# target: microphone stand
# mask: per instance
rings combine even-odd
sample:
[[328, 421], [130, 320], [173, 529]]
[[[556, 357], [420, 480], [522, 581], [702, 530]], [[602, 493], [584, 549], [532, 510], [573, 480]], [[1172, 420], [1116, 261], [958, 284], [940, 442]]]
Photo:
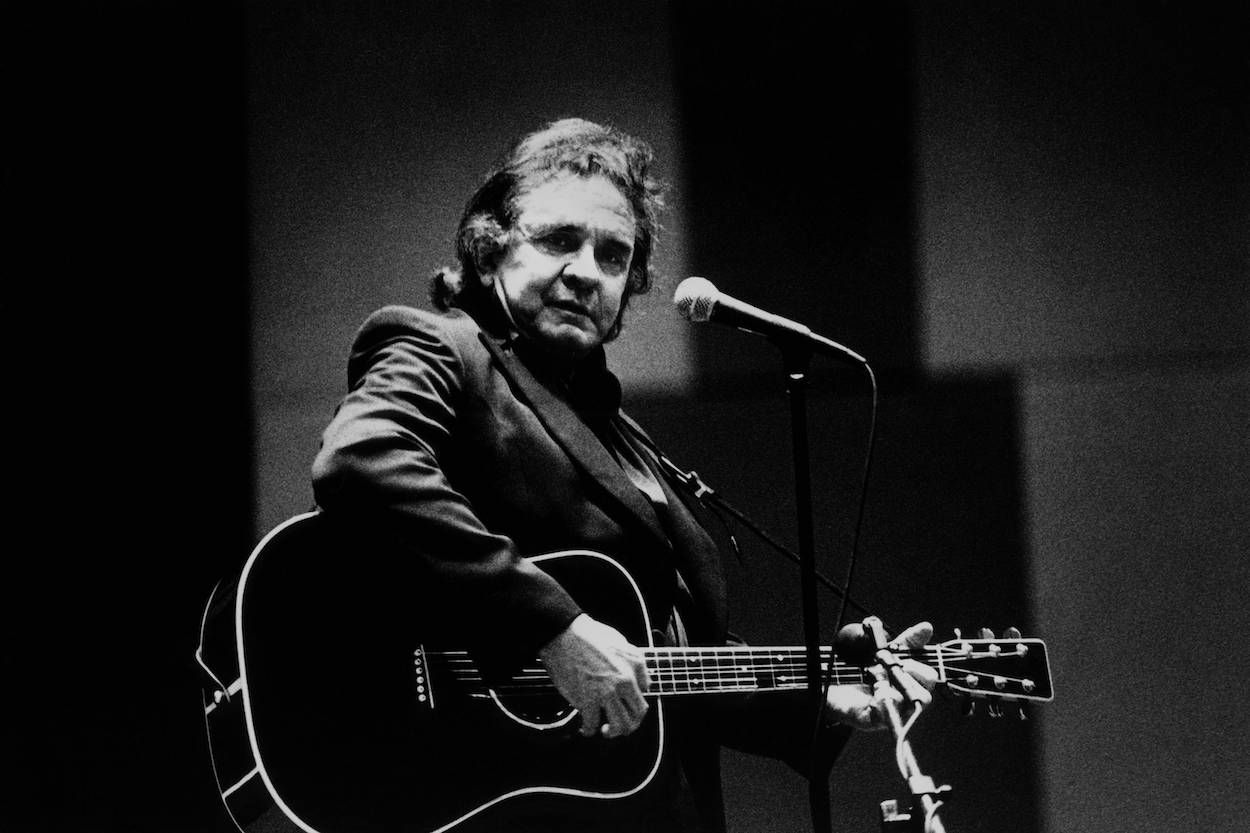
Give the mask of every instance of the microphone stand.
[[[806, 380], [812, 349], [806, 341], [774, 339], [781, 348], [786, 377], [785, 385], [791, 406], [798, 544], [807, 674], [811, 711], [817, 725], [823, 725], [823, 692], [820, 656], [820, 640], [810, 467], [810, 457], [806, 413]], [[821, 733], [817, 731], [810, 753], [809, 802], [814, 831], [818, 833], [827, 833], [832, 830], [827, 779], [821, 774], [820, 751]]]
[[[945, 828], [936, 812], [942, 803], [936, 797], [950, 792], [950, 786], [937, 787], [934, 779], [923, 774], [906, 737], [910, 724], [905, 725], [898, 709], [898, 702], [891, 696], [881, 697], [889, 724], [896, 741], [896, 757], [900, 772], [910, 789], [912, 796], [912, 812], [899, 812], [897, 800], [881, 801], [882, 833], [892, 833], [899, 830], [909, 833], [945, 833]], [[869, 616], [863, 623], [865, 631], [871, 634], [877, 664], [872, 667], [872, 672], [877, 679], [874, 689], [878, 691], [892, 687], [904, 697], [914, 701], [913, 721], [918, 717], [922, 706], [908, 693], [920, 684], [909, 677], [896, 656], [889, 650], [884, 629], [879, 619]]]
[[[839, 593], [845, 603], [855, 604], [844, 589], [840, 589], [816, 570], [809, 447], [806, 414], [806, 386], [808, 366], [816, 349], [851, 358], [867, 366], [865, 359], [847, 348], [813, 333], [806, 327], [764, 314], [746, 305], [727, 304], [732, 299], [720, 298], [731, 312], [746, 319], [733, 324], [741, 330], [765, 336], [781, 349], [786, 378], [785, 385], [791, 406], [796, 508], [802, 607], [809, 698], [815, 730], [809, 756], [809, 805], [815, 833], [832, 833], [828, 790], [828, 765], [823, 763], [820, 751], [824, 738], [824, 684], [821, 663], [817, 586], [819, 581]], [[701, 499], [709, 491], [695, 475], [677, 470], [679, 479], [687, 485], [697, 481], [696, 498]], [[761, 536], [781, 552], [790, 554], [766, 535]], [[696, 317], [691, 320], [709, 320], [709, 316]], [[688, 318], [689, 303], [682, 313]]]

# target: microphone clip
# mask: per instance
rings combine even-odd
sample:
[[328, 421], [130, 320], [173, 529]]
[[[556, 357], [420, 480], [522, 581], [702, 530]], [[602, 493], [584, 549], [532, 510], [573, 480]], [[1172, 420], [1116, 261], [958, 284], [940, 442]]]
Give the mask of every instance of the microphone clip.
[[694, 489], [693, 496], [697, 499], [702, 500], [704, 496], [711, 496], [715, 495], [715, 491], [703, 481], [695, 470], [690, 470], [687, 474], [688, 476], [687, 485], [694, 484]]
[[872, 644], [873, 657], [884, 673], [882, 674], [894, 688], [908, 700], [916, 704], [924, 702], [923, 686], [903, 669], [902, 663], [894, 651], [902, 650], [902, 646], [890, 645], [883, 624], [877, 616], [869, 616], [863, 620], [863, 627]]

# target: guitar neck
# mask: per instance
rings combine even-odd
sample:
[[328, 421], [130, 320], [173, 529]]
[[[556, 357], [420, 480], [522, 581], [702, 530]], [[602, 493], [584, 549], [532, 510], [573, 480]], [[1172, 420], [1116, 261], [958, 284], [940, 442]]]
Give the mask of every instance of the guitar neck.
[[[650, 693], [661, 695], [799, 689], [808, 687], [809, 673], [806, 649], [801, 647], [650, 648], [643, 651], [651, 682]], [[901, 659], [909, 658], [929, 666], [936, 673], [936, 682], [971, 696], [1000, 700], [1048, 701], [1053, 697], [1045, 646], [1040, 640], [1011, 638], [1003, 639], [961, 639], [894, 653]], [[861, 666], [833, 659], [829, 646], [820, 647], [819, 675], [832, 684], [872, 683], [872, 676]]]
[[[806, 648], [797, 647], [721, 647], [717, 648], [653, 648], [644, 651], [645, 663], [651, 682], [649, 693], [661, 696], [708, 693], [775, 691], [807, 688], [809, 676]], [[831, 649], [824, 645], [820, 650], [820, 675], [828, 674], [832, 684], [859, 683], [864, 682], [864, 669], [836, 660], [830, 670]]]
[[[800, 647], [667, 647], [642, 650], [650, 681], [649, 696], [778, 691], [807, 688], [809, 677], [806, 648]], [[901, 658], [910, 658], [927, 665], [936, 673], [938, 683], [971, 696], [1002, 700], [1048, 701], [1053, 698], [1045, 646], [1040, 640], [1016, 639], [961, 639], [896, 653]], [[471, 657], [465, 651], [427, 652], [422, 648], [417, 653], [430, 663], [431, 674], [446, 673], [479, 696], [486, 696], [487, 686]], [[863, 667], [831, 658], [831, 648], [822, 646], [817, 673], [833, 685], [871, 683], [873, 679]], [[542, 663], [525, 668], [509, 682], [496, 687], [501, 691], [540, 694], [554, 689]]]

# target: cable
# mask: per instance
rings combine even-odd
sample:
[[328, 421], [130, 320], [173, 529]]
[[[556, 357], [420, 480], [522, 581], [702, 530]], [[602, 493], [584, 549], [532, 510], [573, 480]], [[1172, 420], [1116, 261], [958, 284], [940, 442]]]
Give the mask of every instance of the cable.
[[[799, 556], [723, 499], [718, 492], [706, 484], [694, 470], [684, 470], [667, 457], [649, 437], [627, 417], [622, 423], [636, 439], [652, 452], [656, 459], [690, 495], [711, 512], [729, 530], [729, 525], [719, 513], [724, 511], [776, 551], [797, 565], [802, 562]], [[847, 604], [865, 614], [869, 612], [865, 606], [849, 596], [844, 587], [839, 586], [818, 570], [816, 576], [817, 580]], [[728, 532], [731, 543], [740, 561], [742, 556], [738, 543], [732, 532]]]
[[[868, 376], [871, 393], [869, 428], [860, 491], [856, 522], [853, 533], [845, 579], [842, 586], [844, 590], [835, 621], [835, 633], [840, 632], [843, 626], [850, 589], [852, 585], [865, 513], [869, 480], [875, 442], [879, 392], [875, 374], [868, 362], [864, 361], [863, 366]], [[827, 667], [822, 692], [827, 701], [828, 689], [831, 684], [833, 663], [832, 658]]]
[[[864, 361], [863, 366], [868, 375], [871, 391], [870, 420], [864, 464], [861, 481], [860, 496], [845, 580], [843, 586], [847, 591], [851, 588], [858, 554], [858, 549], [865, 515], [868, 487], [875, 444], [879, 392], [874, 372], [868, 363]], [[846, 600], [845, 595], [835, 622], [835, 631], [840, 630], [844, 623]]]

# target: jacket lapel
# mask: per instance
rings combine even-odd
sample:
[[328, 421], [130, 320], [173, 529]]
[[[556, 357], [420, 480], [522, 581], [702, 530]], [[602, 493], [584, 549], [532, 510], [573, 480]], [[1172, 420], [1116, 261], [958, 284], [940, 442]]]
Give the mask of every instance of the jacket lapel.
[[526, 401], [548, 432], [582, 471], [603, 489], [613, 514], [624, 519], [623, 523], [641, 526], [667, 550], [670, 545], [652, 507], [609, 453], [600, 440], [565, 401], [550, 389], [528, 369], [507, 344], [500, 345], [486, 333], [481, 333], [481, 340], [492, 354], [519, 397]]
[[[668, 503], [669, 531], [673, 539], [675, 552], [679, 554], [678, 568], [692, 602], [698, 607], [699, 614], [688, 618], [697, 642], [711, 644], [723, 641], [727, 624], [725, 579], [721, 570], [719, 548], [695, 516], [695, 511], [684, 490], [680, 489], [649, 448], [654, 445], [639, 426], [624, 413], [620, 418], [631, 430], [632, 436], [627, 435], [626, 440], [634, 445], [659, 482]], [[647, 437], [647, 446], [637, 441], [636, 436]]]

